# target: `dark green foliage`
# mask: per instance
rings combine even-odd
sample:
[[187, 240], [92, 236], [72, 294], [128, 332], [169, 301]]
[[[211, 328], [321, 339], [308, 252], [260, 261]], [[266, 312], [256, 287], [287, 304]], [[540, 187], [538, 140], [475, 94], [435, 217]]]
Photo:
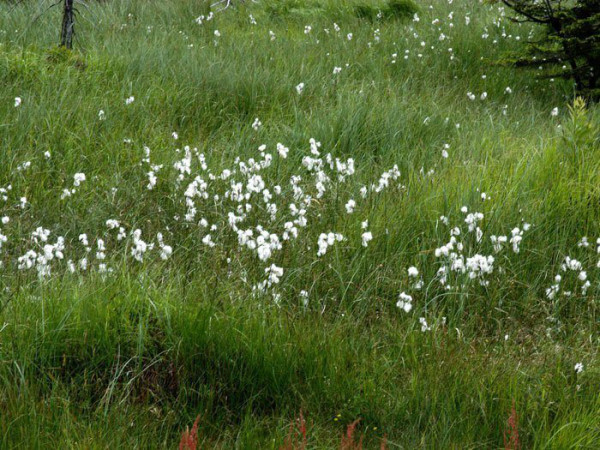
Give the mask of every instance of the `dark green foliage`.
[[420, 10], [417, 5], [411, 0], [390, 0], [385, 5], [379, 6], [368, 3], [356, 5], [354, 9], [355, 16], [372, 21], [379, 19], [405, 19], [410, 17]]
[[379, 13], [380, 13], [381, 9], [373, 5], [369, 4], [360, 4], [355, 6], [354, 12], [357, 17], [361, 19], [366, 19], [372, 21], [374, 21]]
[[387, 6], [387, 10], [386, 12], [388, 16], [396, 18], [404, 18], [409, 17], [415, 14], [419, 10], [416, 4], [411, 0], [389, 0]]
[[545, 67], [544, 75], [548, 77], [559, 77], [573, 80], [577, 91], [590, 99], [600, 100], [600, 86], [598, 78], [600, 74], [600, 0], [579, 0], [566, 2], [562, 0], [501, 0], [519, 15], [513, 20], [539, 24], [545, 27], [542, 38], [529, 43], [527, 53], [513, 61], [518, 66]]

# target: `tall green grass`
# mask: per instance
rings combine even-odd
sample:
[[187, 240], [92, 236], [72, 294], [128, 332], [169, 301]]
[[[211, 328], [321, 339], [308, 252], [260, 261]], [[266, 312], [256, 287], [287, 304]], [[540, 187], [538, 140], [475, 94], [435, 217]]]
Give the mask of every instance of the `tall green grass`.
[[[27, 197], [31, 205], [23, 211], [8, 203], [1, 211], [12, 219], [2, 230], [19, 241], [14, 250], [2, 252], [0, 308], [0, 444], [7, 448], [176, 447], [182, 431], [200, 414], [200, 437], [207, 448], [279, 448], [300, 409], [308, 416], [310, 448], [336, 448], [345, 426], [359, 417], [366, 448], [376, 448], [385, 434], [390, 448], [499, 448], [514, 401], [523, 448], [597, 448], [599, 441], [598, 291], [596, 271], [589, 296], [551, 302], [545, 294], [566, 255], [596, 263], [577, 244], [583, 236], [600, 237], [598, 111], [593, 104], [568, 112], [573, 87], [492, 63], [527, 38], [531, 29], [504, 21], [498, 27], [499, 4], [483, 2], [418, 2], [416, 15], [376, 14], [399, 2], [309, 1], [266, 1], [241, 3], [199, 26], [193, 19], [210, 11], [205, 3], [190, 1], [164, 2], [131, 0], [92, 3], [80, 8], [74, 53], [55, 49], [60, 15], [56, 8], [39, 15], [49, 3], [0, 4], [0, 183]], [[198, 146], [214, 169], [229, 168], [235, 158], [255, 157], [258, 145], [281, 142], [290, 147], [289, 160], [268, 175], [271, 183], [286, 183], [306, 153], [311, 136], [336, 157], [356, 159], [357, 173], [350, 182], [334, 186], [335, 201], [318, 203], [316, 224], [304, 232], [315, 247], [320, 232], [340, 231], [349, 238], [316, 262], [313, 248], [288, 247], [277, 262], [287, 270], [281, 303], [251, 297], [248, 284], [229, 274], [226, 257], [236, 257], [236, 270], [252, 279], [264, 271], [255, 259], [237, 254], [233, 240], [210, 252], [200, 242], [201, 236], [176, 228], [171, 218], [178, 213], [174, 183], [161, 179], [154, 191], [144, 190], [143, 145], [151, 147], [153, 163], [172, 166], [176, 146]], [[40, 282], [33, 273], [11, 270], [31, 231], [42, 225], [76, 243], [79, 233], [100, 234], [107, 219], [116, 216], [129, 228], [143, 227], [145, 236], [172, 227], [173, 262], [133, 263], [125, 253], [111, 257], [112, 276], [70, 274], [56, 269], [50, 279]], [[415, 264], [426, 281], [435, 277], [434, 249], [449, 239], [439, 215], [450, 216], [452, 226], [462, 223], [461, 206], [486, 214], [486, 237], [531, 222], [518, 255], [497, 257], [506, 271], [492, 286], [445, 293], [431, 283], [416, 299], [414, 314], [403, 314], [394, 304], [408, 284], [406, 269]], [[354, 215], [345, 214], [344, 202], [397, 163], [403, 187], [364, 201]], [[75, 172], [85, 172], [89, 180], [68, 203], [59, 199]], [[360, 245], [361, 221], [368, 219], [375, 238], [366, 249]], [[299, 289], [311, 288], [307, 308], [298, 299]], [[423, 314], [433, 329], [422, 333], [418, 319]], [[251, 126], [255, 116], [264, 124], [257, 132]], [[450, 145], [448, 160], [440, 156], [445, 143]], [[451, 41], [439, 41], [440, 32], [451, 33]], [[30, 171], [15, 170], [30, 159]], [[576, 362], [584, 362], [583, 373], [574, 372]], [[106, 112], [106, 121], [97, 120], [100, 108]], [[16, 96], [24, 101], [18, 109], [12, 105]], [[302, 96], [294, 90], [303, 81]]]

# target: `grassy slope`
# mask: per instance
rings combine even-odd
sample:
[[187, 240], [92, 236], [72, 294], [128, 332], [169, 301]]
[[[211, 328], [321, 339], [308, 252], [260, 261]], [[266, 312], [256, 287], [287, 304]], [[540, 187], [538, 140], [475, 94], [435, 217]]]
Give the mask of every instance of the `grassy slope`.
[[[598, 145], [580, 138], [576, 158], [557, 125], [569, 130], [568, 87], [488, 64], [530, 32], [504, 21], [498, 28], [499, 7], [462, 1], [423, 3], [419, 22], [391, 20], [373, 23], [355, 17], [347, 1], [285, 9], [264, 1], [222, 13], [200, 26], [192, 20], [203, 12], [196, 2], [123, 1], [89, 5], [80, 21], [76, 54], [49, 53], [56, 39], [57, 12], [48, 13], [32, 24], [36, 6], [0, 7], [0, 179], [14, 192], [1, 213], [12, 218], [2, 231], [17, 243], [5, 245], [0, 340], [0, 444], [7, 447], [175, 447], [180, 433], [200, 413], [201, 435], [209, 447], [278, 448], [283, 442], [290, 421], [302, 408], [311, 420], [310, 446], [334, 448], [345, 425], [359, 417], [370, 447], [385, 433], [392, 448], [490, 448], [502, 446], [502, 435], [513, 401], [519, 414], [521, 439], [527, 448], [597, 448], [599, 440], [598, 269], [587, 271], [593, 285], [588, 296], [552, 302], [543, 296], [565, 255], [596, 264], [577, 244], [581, 236], [599, 236]], [[180, 213], [176, 185], [164, 175], [154, 191], [146, 191], [142, 145], [151, 147], [153, 163], [173, 164], [175, 147], [189, 143], [204, 152], [214, 172], [230, 167], [235, 157], [256, 157], [259, 144], [290, 146], [290, 158], [265, 178], [282, 184], [297, 171], [312, 136], [336, 157], [356, 159], [357, 174], [318, 205], [302, 244], [288, 246], [276, 261], [286, 269], [281, 304], [252, 298], [241, 278], [259, 279], [265, 265], [235, 249], [235, 240], [223, 235], [218, 247], [208, 250], [199, 242], [202, 235], [177, 226], [171, 217]], [[415, 296], [415, 309], [408, 315], [394, 307], [399, 292], [409, 289], [406, 268], [416, 264], [427, 283], [437, 273], [432, 251], [449, 239], [438, 219], [443, 213], [460, 225], [462, 205], [486, 213], [485, 233], [507, 234], [524, 221], [534, 224], [519, 253], [498, 256], [506, 268], [487, 288], [475, 286], [447, 294], [430, 284]], [[38, 225], [75, 242], [81, 232], [100, 237], [107, 219], [116, 217], [130, 229], [142, 227], [146, 237], [169, 228], [168, 242], [176, 249], [170, 262], [135, 263], [117, 246], [108, 251], [113, 275], [71, 274], [57, 267], [51, 279], [38, 283], [35, 274], [16, 270], [14, 259], [25, 252], [27, 237]], [[404, 187], [365, 199], [350, 216], [342, 205], [397, 163]], [[320, 232], [341, 231], [349, 240], [318, 261], [313, 255]], [[75, 172], [85, 172], [89, 181], [66, 202], [59, 198]], [[367, 249], [360, 245], [360, 221], [368, 219], [375, 238]], [[597, 110], [591, 108], [579, 122], [598, 128]], [[304, 309], [297, 298], [300, 289], [310, 289], [310, 306]], [[222, 212], [208, 205], [202, 213], [215, 222]], [[422, 333], [418, 317], [425, 316], [434, 329]], [[31, 204], [24, 211], [14, 206], [24, 194]], [[258, 132], [250, 127], [256, 116], [265, 124]], [[33, 167], [20, 173], [16, 167], [29, 159]], [[572, 366], [583, 360], [585, 371], [577, 376]], [[450, 144], [449, 159], [440, 157], [444, 143]], [[300, 81], [307, 85], [300, 96], [293, 90]], [[15, 96], [23, 97], [22, 107], [13, 108]], [[106, 111], [107, 120], [98, 121], [98, 109]], [[374, 29], [380, 29], [381, 42], [374, 42]], [[132, 94], [136, 100], [128, 107], [123, 100]], [[234, 270], [223, 261], [233, 258]], [[481, 202], [481, 191], [492, 199]], [[549, 114], [558, 105], [559, 117]]]

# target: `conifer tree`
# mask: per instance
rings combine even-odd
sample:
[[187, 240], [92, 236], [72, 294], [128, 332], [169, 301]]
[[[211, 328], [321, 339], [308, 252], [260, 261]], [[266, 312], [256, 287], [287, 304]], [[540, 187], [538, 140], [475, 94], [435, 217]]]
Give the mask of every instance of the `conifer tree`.
[[545, 28], [542, 38], [529, 43], [527, 53], [512, 61], [518, 66], [541, 66], [545, 68], [544, 77], [560, 77], [573, 80], [578, 93], [596, 101], [600, 99], [600, 0], [503, 0], [501, 1], [518, 14], [512, 19], [517, 22], [529, 22], [539, 24]]

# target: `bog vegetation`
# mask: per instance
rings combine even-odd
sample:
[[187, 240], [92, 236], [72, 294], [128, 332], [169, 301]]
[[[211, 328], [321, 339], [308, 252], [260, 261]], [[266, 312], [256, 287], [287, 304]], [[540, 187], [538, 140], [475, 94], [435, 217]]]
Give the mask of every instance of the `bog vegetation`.
[[537, 24], [513, 22], [514, 11], [497, 2], [446, 0], [410, 1], [294, 0], [220, 3], [126, 0], [79, 4], [72, 50], [56, 47], [62, 11], [43, 2], [0, 3], [0, 446], [31, 448], [265, 448], [340, 448], [416, 448], [597, 448], [600, 441], [599, 301], [600, 297], [600, 113], [570, 77], [538, 77], [539, 67], [518, 70], [498, 63], [545, 33]]

